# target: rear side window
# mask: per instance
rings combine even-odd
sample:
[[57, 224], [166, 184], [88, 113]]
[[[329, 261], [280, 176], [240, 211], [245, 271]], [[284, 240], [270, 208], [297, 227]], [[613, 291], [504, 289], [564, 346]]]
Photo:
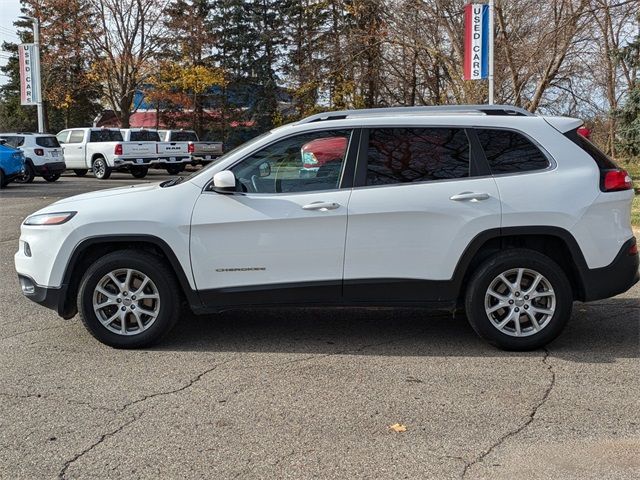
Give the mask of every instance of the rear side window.
[[68, 143], [82, 143], [82, 142], [84, 138], [84, 131], [82, 130], [72, 130], [69, 136]]
[[91, 131], [90, 136], [90, 142], [102, 142], [123, 141], [123, 139], [120, 130], [108, 130], [95, 130]]
[[489, 164], [492, 174], [499, 174], [515, 173], [527, 171], [540, 170], [549, 167], [549, 161], [539, 148], [523, 135], [517, 132], [505, 130], [493, 129], [475, 129]]
[[44, 136], [40, 137], [36, 137], [35, 142], [36, 140], [36, 144], [42, 147], [47, 148], [56, 148], [60, 147], [60, 145], [56, 137], [54, 136]]
[[368, 160], [366, 185], [381, 185], [462, 178], [469, 176], [470, 146], [466, 134], [463, 129], [443, 128], [385, 128], [369, 130]]
[[199, 141], [195, 132], [191, 131], [178, 131], [176, 132], [172, 132], [170, 136], [170, 141], [175, 142], [195, 141], [193, 142]]
[[21, 147], [24, 143], [24, 137], [22, 136], [0, 136], [0, 140], [5, 140], [6, 145], [15, 148]]
[[149, 141], [160, 142], [160, 137], [157, 131], [149, 131], [146, 130], [142, 131], [134, 131], [130, 132], [130, 141]]

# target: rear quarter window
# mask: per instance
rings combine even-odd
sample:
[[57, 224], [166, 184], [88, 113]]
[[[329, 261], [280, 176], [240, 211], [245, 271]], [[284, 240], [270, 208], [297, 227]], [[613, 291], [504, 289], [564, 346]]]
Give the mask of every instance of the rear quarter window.
[[38, 145], [45, 148], [56, 148], [60, 147], [58, 140], [55, 136], [45, 136], [41, 137], [36, 137], [35, 141], [37, 145]]
[[536, 145], [519, 132], [497, 129], [475, 129], [491, 170], [492, 174], [506, 174], [547, 169], [550, 164], [548, 159]]

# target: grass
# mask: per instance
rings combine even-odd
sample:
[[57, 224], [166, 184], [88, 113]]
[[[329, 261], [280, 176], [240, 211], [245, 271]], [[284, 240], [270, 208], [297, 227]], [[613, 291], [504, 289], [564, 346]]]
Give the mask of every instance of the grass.
[[636, 193], [632, 204], [631, 221], [633, 226], [640, 229], [640, 161], [636, 161], [634, 162], [620, 162], [620, 164], [631, 176], [633, 180]]

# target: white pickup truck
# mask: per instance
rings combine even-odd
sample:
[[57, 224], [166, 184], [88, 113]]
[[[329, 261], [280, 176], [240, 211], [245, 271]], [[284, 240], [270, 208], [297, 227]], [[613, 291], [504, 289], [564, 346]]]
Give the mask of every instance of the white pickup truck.
[[97, 179], [108, 179], [113, 171], [127, 171], [137, 178], [143, 178], [147, 174], [149, 166], [152, 162], [157, 161], [155, 142], [148, 141], [132, 142], [125, 142], [119, 129], [99, 128], [76, 128], [63, 130], [56, 135], [58, 141], [63, 147], [65, 162], [68, 169], [72, 169], [79, 176], [84, 176], [90, 168]]
[[223, 154], [223, 142], [208, 142], [200, 141], [196, 132], [191, 130], [158, 130], [162, 142], [188, 142], [188, 150], [191, 156], [191, 160], [192, 164], [205, 164], [214, 160]]
[[189, 144], [185, 141], [162, 141], [157, 130], [138, 128], [120, 129], [123, 139], [128, 142], [149, 141], [155, 142], [156, 154], [156, 159], [150, 163], [152, 167], [165, 169], [169, 174], [174, 175], [179, 173], [185, 169], [186, 165], [191, 162], [191, 157], [189, 153]]

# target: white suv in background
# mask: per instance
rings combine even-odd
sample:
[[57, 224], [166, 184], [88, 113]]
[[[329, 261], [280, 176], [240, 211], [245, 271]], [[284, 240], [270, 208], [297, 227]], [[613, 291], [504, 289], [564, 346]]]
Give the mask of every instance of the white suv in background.
[[[624, 292], [638, 281], [638, 249], [629, 223], [633, 192], [630, 177], [576, 131], [583, 122], [572, 118], [536, 116], [507, 105], [399, 108], [333, 112], [313, 116], [254, 139], [194, 175], [160, 183], [89, 193], [56, 202], [24, 220], [15, 263], [24, 295], [70, 319], [79, 310], [85, 326], [98, 340], [114, 347], [141, 347], [159, 340], [178, 320], [183, 299], [195, 313], [210, 313], [234, 307], [280, 305], [418, 306], [454, 310], [462, 307], [476, 332], [493, 344], [506, 349], [523, 350], [537, 348], [556, 338], [570, 317], [573, 302], [601, 299]], [[312, 170], [302, 168], [309, 158], [317, 159]]]
[[21, 150], [25, 156], [25, 171], [24, 175], [14, 181], [18, 183], [32, 183], [36, 175], [43, 177], [46, 181], [51, 182], [58, 180], [66, 168], [62, 148], [54, 135], [41, 133], [17, 132], [19, 133], [0, 133], [0, 140], [5, 140], [7, 145]]

